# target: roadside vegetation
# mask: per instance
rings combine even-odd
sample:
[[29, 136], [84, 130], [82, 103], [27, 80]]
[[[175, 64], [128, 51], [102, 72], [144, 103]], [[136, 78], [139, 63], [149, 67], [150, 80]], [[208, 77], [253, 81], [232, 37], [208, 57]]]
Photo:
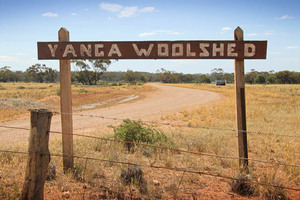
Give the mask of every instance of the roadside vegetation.
[[[28, 114], [27, 109], [41, 108], [59, 112], [60, 98], [60, 87], [59, 83], [31, 83], [18, 82], [14, 83], [10, 82], [8, 83], [0, 83], [0, 108], [15, 108], [19, 110], [10, 109], [6, 110], [1, 110], [0, 121], [6, 121], [18, 118], [24, 116], [23, 114]], [[72, 84], [72, 103], [74, 111], [109, 106], [127, 98], [134, 96], [139, 98], [143, 98], [148, 93], [155, 89], [147, 84], [139, 84], [133, 85], [122, 82], [99, 82], [97, 86], [93, 86], [78, 84]]]
[[[74, 137], [74, 155], [106, 160], [106, 162], [83, 159], [75, 159], [75, 169], [66, 174], [62, 173], [62, 158], [51, 156], [51, 161], [56, 167], [56, 179], [46, 182], [45, 193], [46, 199], [61, 199], [66, 191], [70, 193], [72, 199], [126, 198], [147, 199], [188, 199], [192, 198], [221, 199], [249, 199], [244, 197], [232, 192], [234, 184], [226, 179], [155, 168], [130, 166], [108, 161], [117, 161], [133, 163], [144, 166], [162, 166], [168, 168], [181, 168], [225, 176], [245, 178], [244, 174], [239, 176], [238, 160], [212, 157], [175, 151], [177, 149], [203, 153], [237, 157], [237, 133], [231, 129], [235, 129], [235, 91], [233, 83], [223, 87], [218, 87], [213, 84], [173, 84], [175, 86], [212, 91], [222, 94], [223, 98], [219, 101], [203, 105], [187, 108], [177, 112], [166, 113], [153, 120], [159, 123], [163, 122], [188, 126], [168, 126], [127, 120], [118, 122], [95, 132], [87, 134], [108, 139], [101, 140], [78, 137]], [[299, 138], [292, 138], [259, 133], [269, 133], [294, 136], [299, 136], [300, 106], [300, 85], [254, 85], [246, 84], [247, 121], [249, 158], [271, 162], [267, 163], [249, 161], [249, 180], [272, 184], [279, 186], [300, 187], [300, 171], [298, 167], [279, 165], [271, 163], [285, 163], [293, 165], [299, 165], [300, 156], [299, 147]], [[23, 182], [26, 163], [26, 155], [18, 154], [0, 153], [0, 198], [13, 199], [19, 197]], [[120, 94], [128, 95], [152, 91], [150, 86], [144, 85], [129, 85], [125, 85], [105, 87], [95, 86], [72, 85], [74, 105], [81, 105], [87, 101], [96, 102], [101, 98], [111, 99]], [[59, 84], [7, 83], [1, 83], [0, 98], [10, 98], [14, 96], [40, 101], [58, 95]], [[249, 191], [253, 199], [295, 199], [299, 196], [299, 192], [252, 184]], [[149, 146], [143, 146], [110, 141], [114, 139], [169, 147], [174, 150], [156, 150]], [[61, 154], [61, 141], [57, 137], [50, 140], [50, 152], [54, 154]], [[27, 147], [22, 144], [4, 145], [3, 149], [18, 151], [27, 151]], [[211, 129], [215, 127], [222, 130]]]
[[[129, 69], [125, 72], [115, 72], [107, 71], [114, 61], [106, 60], [81, 60], [77, 61], [73, 61], [72, 66], [71, 79], [73, 83], [80, 83], [84, 85], [97, 85], [100, 81], [117, 82], [144, 83], [149, 82], [176, 83], [211, 83], [220, 80], [226, 81], [226, 83], [234, 83], [234, 73], [227, 73], [221, 68], [215, 68], [211, 70], [211, 73], [203, 74], [187, 74], [179, 73], [162, 68], [157, 70], [155, 73], [133, 71]], [[8, 66], [0, 67], [0, 82], [36, 82], [40, 83], [59, 82], [59, 72], [45, 65], [36, 64], [27, 68], [25, 72], [21, 71], [14, 71]], [[264, 71], [260, 72], [252, 68], [251, 71], [245, 74], [245, 82], [249, 84], [300, 84], [300, 72], [288, 71], [288, 70], [276, 72], [272, 71]]]

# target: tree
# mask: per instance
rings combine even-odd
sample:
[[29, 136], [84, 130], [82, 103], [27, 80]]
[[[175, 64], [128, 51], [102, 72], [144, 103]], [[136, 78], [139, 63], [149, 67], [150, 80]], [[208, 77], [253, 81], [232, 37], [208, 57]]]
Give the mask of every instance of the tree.
[[138, 81], [140, 79], [140, 75], [139, 72], [135, 72], [131, 70], [127, 70], [127, 71], [123, 76], [124, 80], [129, 82]]
[[0, 82], [5, 82], [18, 81], [17, 78], [16, 74], [9, 69], [11, 68], [7, 66], [3, 66], [5, 67], [0, 68]]
[[258, 72], [253, 69], [251, 69], [251, 72], [247, 73], [245, 76], [245, 82], [251, 84], [255, 83], [254, 82], [254, 78], [255, 79], [258, 73]]
[[221, 80], [223, 79], [224, 71], [222, 68], [214, 68], [211, 72], [211, 77], [212, 81]]
[[286, 71], [282, 71], [275, 73], [276, 82], [285, 84], [289, 84], [296, 83], [296, 80], [295, 80], [293, 72], [292, 72], [285, 70]]
[[161, 70], [157, 70], [157, 75], [158, 79], [164, 83], [178, 83], [179, 81], [178, 75], [174, 72], [166, 70], [163, 68], [159, 69]]
[[202, 83], [211, 83], [211, 80], [209, 76], [204, 74], [200, 75], [199, 79], [200, 78], [199, 82]]
[[227, 83], [234, 83], [234, 73], [224, 73], [223, 76], [223, 78], [221, 79], [226, 80]]
[[265, 84], [266, 83], [266, 79], [265, 76], [261, 75], [259, 75], [254, 79], [254, 83], [257, 84]]
[[53, 68], [46, 67], [46, 66], [44, 63], [43, 65], [39, 64], [36, 64], [26, 69], [25, 76], [25, 80], [28, 82], [37, 82], [41, 83], [46, 82], [55, 82], [58, 77], [58, 72], [52, 69]]
[[100, 59], [96, 60], [84, 60], [72, 61], [78, 69], [78, 70], [75, 74], [75, 79], [79, 82], [85, 85], [96, 85], [105, 71], [107, 71], [107, 70], [111, 63], [111, 61], [106, 59]]

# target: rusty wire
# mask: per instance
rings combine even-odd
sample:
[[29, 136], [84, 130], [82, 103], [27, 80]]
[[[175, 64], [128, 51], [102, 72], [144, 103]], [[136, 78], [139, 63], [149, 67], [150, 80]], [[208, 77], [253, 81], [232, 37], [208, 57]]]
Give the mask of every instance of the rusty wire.
[[[153, 121], [137, 120], [129, 119], [129, 120], [137, 122], [141, 122], [147, 124], [157, 125], [170, 126], [176, 127], [195, 128], [201, 129], [216, 130], [222, 131], [239, 132], [252, 134], [265, 135], [281, 137], [298, 138], [300, 138], [300, 136], [296, 135], [289, 135], [283, 134], [269, 133], [257, 131], [241, 130], [225, 128], [212, 127], [204, 126], [197, 126], [181, 124], [158, 122]], [[91, 115], [75, 113], [69, 113], [53, 112], [54, 114], [69, 115], [74, 115], [84, 117], [88, 117], [106, 119], [110, 120], [119, 121], [128, 120], [128, 118], [107, 117], [106, 116], [92, 115]], [[31, 109], [26, 109], [6, 108], [0, 108], [0, 110], [29, 110]]]
[[[112, 139], [94, 136], [85, 135], [79, 134], [73, 134], [65, 133], [57, 131], [50, 131], [50, 133], [52, 133], [64, 135], [71, 135], [81, 137], [89, 138], [107, 141], [114, 142], [118, 142], [122, 143], [133, 144], [143, 146], [145, 146], [158, 149], [174, 151], [174, 152], [178, 152], [192, 154], [196, 155], [212, 157], [228, 159], [243, 160], [247, 160], [256, 162], [265, 163], [276, 165], [280, 165], [292, 167], [300, 167], [300, 165], [296, 165], [283, 163], [277, 162], [273, 162], [261, 160], [249, 158], [240, 157], [226, 156], [214, 154], [204, 153], [200, 152], [190, 151], [179, 149], [166, 147], [153, 145], [144, 143], [140, 143], [128, 141]], [[4, 128], [17, 129], [21, 130], [25, 130], [29, 131], [30, 130], [29, 128], [25, 128], [8, 126], [4, 126], [0, 125], [0, 127]]]
[[[81, 159], [92, 160], [97, 161], [114, 163], [119, 164], [135, 166], [151, 168], [159, 169], [163, 169], [188, 173], [192, 173], [202, 175], [210, 176], [232, 180], [234, 180], [251, 183], [254, 184], [267, 186], [296, 191], [300, 191], [300, 188], [296, 188], [290, 187], [280, 186], [266, 183], [256, 182], [257, 181], [241, 180], [228, 176], [216, 174], [200, 171], [191, 170], [183, 168], [176, 168], [152, 165], [145, 165], [128, 162], [119, 161], [115, 160], [111, 160], [95, 158], [81, 156], [71, 155], [53, 154], [47, 153], [43, 153], [41, 152], [40, 154], [53, 156], [58, 157], [71, 157]], [[11, 153], [29, 154], [29, 152], [14, 151], [6, 150], [0, 150], [0, 152]]]

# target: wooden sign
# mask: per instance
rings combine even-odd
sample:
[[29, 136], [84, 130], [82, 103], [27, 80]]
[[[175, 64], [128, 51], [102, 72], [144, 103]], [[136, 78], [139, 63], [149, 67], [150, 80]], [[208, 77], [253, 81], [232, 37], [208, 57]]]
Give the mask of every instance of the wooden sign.
[[266, 59], [267, 41], [132, 41], [130, 42], [38, 42], [38, 59], [58, 59], [62, 60], [67, 59]]

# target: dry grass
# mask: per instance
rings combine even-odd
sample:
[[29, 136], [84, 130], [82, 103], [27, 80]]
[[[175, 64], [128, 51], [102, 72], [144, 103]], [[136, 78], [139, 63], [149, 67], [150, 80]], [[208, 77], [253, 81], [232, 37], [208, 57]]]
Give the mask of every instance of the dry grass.
[[[53, 111], [59, 111], [60, 97], [60, 87], [58, 83], [1, 83], [0, 98], [0, 107], [11, 107], [25, 110], [1, 110], [0, 121], [2, 122], [22, 117], [24, 114], [29, 113], [25, 109], [38, 108], [50, 109]], [[72, 104], [74, 110], [79, 110], [85, 107], [94, 107], [109, 106], [117, 102], [130, 96], [139, 96], [139, 98], [143, 98], [148, 93], [155, 89], [147, 84], [143, 85], [129, 85], [125, 84], [118, 86], [101, 85], [95, 86], [72, 85]], [[3, 104], [9, 102], [9, 105]]]
[[[226, 180], [211, 177], [166, 170], [143, 167], [144, 178], [147, 183], [147, 194], [141, 194], [139, 186], [135, 184], [125, 186], [121, 183], [120, 176], [121, 171], [129, 166], [119, 164], [81, 159], [75, 159], [76, 173], [62, 174], [62, 158], [52, 156], [51, 161], [56, 165], [58, 172], [56, 180], [46, 183], [45, 194], [46, 199], [61, 199], [62, 191], [70, 191], [73, 199], [121, 198], [125, 196], [146, 199], [187, 199], [196, 198], [211, 199], [248, 199], [230, 193], [230, 186]], [[153, 165], [169, 167], [185, 168], [233, 177], [238, 171], [237, 160], [224, 159], [167, 151], [154, 151], [148, 148], [139, 148], [133, 153], [128, 153], [124, 145], [114, 142], [74, 137], [74, 154], [79, 156], [92, 157], [108, 160], [115, 160], [134, 163], [148, 166]], [[254, 131], [290, 135], [299, 135], [300, 107], [300, 85], [246, 85], [247, 121], [248, 131]], [[221, 101], [182, 110], [162, 116], [156, 121], [231, 129], [235, 129], [235, 95], [234, 86], [218, 87], [211, 85], [203, 85], [185, 84], [177, 86], [208, 90], [218, 92], [224, 96]], [[222, 155], [237, 156], [237, 143], [236, 132], [230, 131], [162, 126], [154, 127], [163, 130], [166, 134], [181, 149], [192, 151]], [[257, 134], [248, 134], [249, 158], [299, 165], [300, 156], [299, 147], [299, 139]], [[299, 168], [259, 163], [250, 161], [250, 173], [254, 180], [291, 187], [299, 187], [300, 181], [300, 175]], [[6, 153], [0, 153], [0, 183], [8, 186], [3, 192], [18, 195], [18, 191], [13, 190], [17, 184], [21, 188], [26, 164], [26, 155], [14, 155]], [[50, 153], [61, 153], [61, 141], [56, 138], [50, 140]], [[90, 134], [101, 137], [110, 137], [113, 133], [112, 129], [107, 128]], [[27, 151], [27, 147], [16, 145], [3, 147], [3, 149], [11, 149], [17, 151]], [[258, 187], [261, 196], [252, 199], [265, 198], [267, 187]], [[299, 193], [287, 191], [289, 196], [296, 199]]]

